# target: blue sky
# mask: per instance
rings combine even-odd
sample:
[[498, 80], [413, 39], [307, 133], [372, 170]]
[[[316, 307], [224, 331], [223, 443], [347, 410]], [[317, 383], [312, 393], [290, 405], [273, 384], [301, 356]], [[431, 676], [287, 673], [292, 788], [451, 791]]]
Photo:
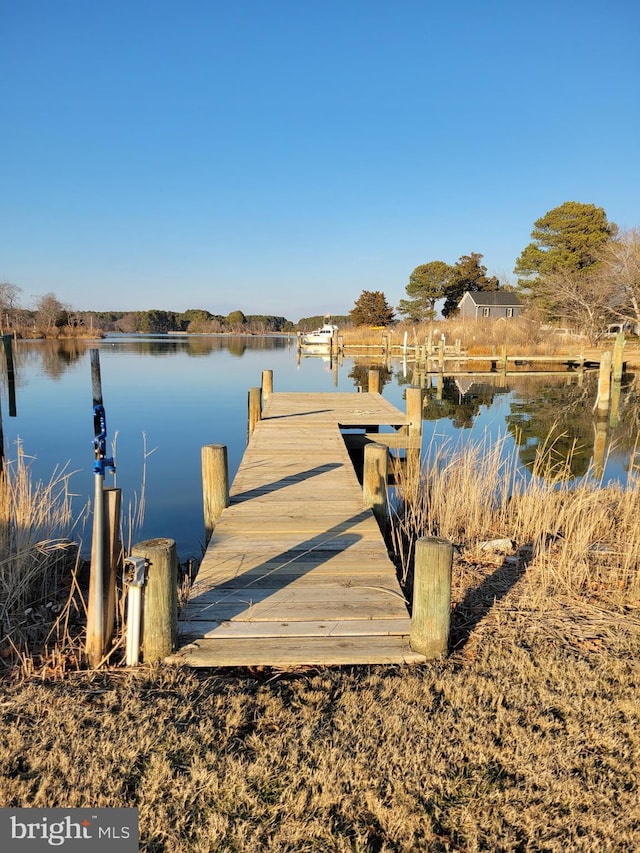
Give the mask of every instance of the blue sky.
[[438, 259], [451, 263], [469, 252], [481, 252], [489, 272], [508, 279], [538, 217], [567, 200], [598, 204], [620, 227], [640, 226], [640, 4], [635, 0], [544, 0], [535, 3], [500, 0], [459, 0], [455, 3], [408, 0], [152, 0], [19, 0], [0, 0], [0, 279], [22, 287], [22, 305], [49, 291], [78, 310], [206, 309], [224, 315], [233, 310], [299, 317], [349, 311], [363, 289], [382, 290], [394, 307], [404, 295], [410, 272], [419, 264]]

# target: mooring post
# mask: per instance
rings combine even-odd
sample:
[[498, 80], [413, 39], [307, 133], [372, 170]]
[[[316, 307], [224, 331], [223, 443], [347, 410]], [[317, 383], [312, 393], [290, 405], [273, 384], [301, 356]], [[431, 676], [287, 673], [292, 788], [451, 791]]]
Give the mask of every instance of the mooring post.
[[262, 370], [262, 397], [265, 402], [273, 392], [273, 370]]
[[104, 630], [103, 647], [107, 652], [113, 638], [116, 620], [117, 579], [121, 572], [123, 563], [123, 551], [120, 537], [121, 517], [121, 502], [122, 492], [120, 488], [109, 487], [104, 489], [104, 544], [105, 548], [103, 577], [105, 585], [104, 594]]
[[423, 537], [416, 542], [413, 588], [413, 600], [410, 636], [410, 645], [413, 650], [423, 654], [429, 659], [445, 656], [448, 650], [451, 609], [451, 581], [453, 557], [453, 544], [447, 540], [435, 537]]
[[410, 386], [406, 388], [405, 396], [406, 400], [406, 415], [408, 423], [408, 433], [414, 435], [422, 433], [422, 389], [417, 386]]
[[368, 375], [368, 391], [371, 393], [380, 393], [380, 375], [379, 371], [374, 369], [370, 369]]
[[210, 444], [201, 447], [201, 457], [205, 543], [208, 543], [215, 526], [216, 521], [224, 508], [228, 507], [230, 502], [229, 491], [228, 457], [226, 444]]
[[16, 404], [15, 372], [12, 345], [13, 338], [11, 334], [3, 334], [2, 339], [5, 355], [7, 371], [8, 392], [9, 400], [9, 413], [10, 417], [15, 417], [17, 413]]
[[624, 333], [619, 333], [616, 337], [613, 356], [613, 361], [612, 378], [614, 382], [620, 382], [622, 378], [623, 368], [623, 355], [625, 342]]
[[136, 544], [132, 549], [132, 557], [144, 558], [148, 566], [147, 580], [144, 592], [142, 643], [143, 659], [145, 663], [161, 661], [175, 650], [177, 639], [177, 597], [178, 561], [175, 541], [167, 538], [158, 538]]
[[365, 445], [364, 452], [363, 487], [363, 504], [372, 509], [380, 527], [384, 529], [387, 517], [388, 447], [372, 442]]
[[248, 431], [250, 436], [253, 432], [257, 423], [261, 417], [261, 387], [253, 387], [249, 389], [248, 400]]
[[597, 399], [595, 408], [601, 411], [606, 411], [609, 406], [611, 390], [611, 374], [612, 352], [608, 350], [602, 353], [599, 370]]

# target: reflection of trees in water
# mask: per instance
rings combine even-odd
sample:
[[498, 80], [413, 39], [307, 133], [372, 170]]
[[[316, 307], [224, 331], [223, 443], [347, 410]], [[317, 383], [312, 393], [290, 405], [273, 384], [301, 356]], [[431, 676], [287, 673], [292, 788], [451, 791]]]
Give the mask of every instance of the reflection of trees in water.
[[639, 422], [634, 419], [639, 412], [636, 377], [625, 377], [620, 390], [620, 407], [618, 419], [611, 419], [609, 414], [594, 414], [598, 378], [596, 373], [586, 373], [580, 383], [572, 376], [572, 384], [549, 377], [545, 378], [530, 377], [518, 387], [511, 404], [511, 414], [506, 417], [507, 428], [518, 445], [521, 462], [531, 471], [534, 467], [539, 448], [548, 448], [551, 452], [550, 461], [568, 465], [571, 476], [580, 477], [588, 471], [594, 455], [594, 435], [602, 437], [603, 426], [607, 433], [606, 444], [626, 452], [633, 447]]
[[380, 392], [389, 383], [392, 377], [392, 373], [390, 369], [382, 363], [368, 360], [365, 362], [356, 362], [348, 375], [354, 382], [354, 387], [358, 388], [366, 392], [369, 387], [369, 370], [378, 370], [380, 382]]
[[[68, 368], [76, 363], [83, 357], [91, 343], [84, 340], [67, 339], [59, 340], [18, 341], [12, 343], [16, 386], [21, 387], [21, 375], [29, 365], [35, 365], [51, 378], [56, 379], [60, 378]], [[6, 362], [4, 355], [0, 358], [3, 381], [7, 380], [7, 371]]]
[[[99, 341], [87, 339], [75, 339], [20, 341], [13, 343], [13, 354], [16, 387], [21, 387], [21, 372], [30, 365], [34, 365], [50, 378], [58, 379], [73, 365], [86, 355], [88, 349], [113, 347], [122, 352], [163, 357], [184, 353], [192, 357], [203, 357], [215, 352], [229, 351], [232, 355], [241, 356], [247, 350], [274, 350], [287, 348], [290, 344], [289, 338], [282, 336], [202, 336], [198, 335], [184, 336], [141, 336], [132, 337], [110, 336]], [[0, 353], [0, 375], [5, 385], [7, 381], [6, 359]]]
[[500, 388], [491, 383], [478, 381], [467, 381], [463, 384], [458, 380], [452, 377], [437, 377], [436, 385], [429, 385], [425, 390], [423, 409], [423, 417], [427, 420], [450, 419], [453, 426], [459, 429], [472, 428], [475, 417], [479, 414], [481, 406], [490, 407], [496, 396], [507, 392], [507, 388]]

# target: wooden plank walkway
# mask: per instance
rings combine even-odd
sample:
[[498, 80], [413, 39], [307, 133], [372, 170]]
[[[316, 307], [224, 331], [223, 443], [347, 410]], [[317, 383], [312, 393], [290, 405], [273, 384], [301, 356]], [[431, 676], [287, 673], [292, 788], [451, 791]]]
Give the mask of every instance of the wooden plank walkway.
[[248, 444], [230, 492], [231, 503], [218, 520], [178, 626], [181, 645], [170, 661], [197, 667], [220, 666], [288, 666], [423, 662], [425, 657], [411, 650], [408, 641], [410, 622], [407, 607], [372, 510], [363, 507], [362, 491], [339, 427], [376, 431], [381, 426], [403, 427], [407, 417], [377, 393], [329, 393], [271, 393]]

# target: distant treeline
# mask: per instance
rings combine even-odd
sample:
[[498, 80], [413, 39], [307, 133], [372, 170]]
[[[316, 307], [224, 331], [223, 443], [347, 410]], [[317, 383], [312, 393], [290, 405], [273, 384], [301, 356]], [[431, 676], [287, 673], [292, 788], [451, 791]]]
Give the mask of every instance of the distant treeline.
[[116, 311], [94, 312], [76, 312], [74, 317], [76, 324], [98, 331], [107, 332], [111, 331], [129, 333], [160, 333], [177, 332], [200, 333], [252, 333], [259, 334], [295, 331], [295, 325], [284, 317], [267, 315], [245, 315], [240, 309], [225, 316], [211, 313], [204, 309], [189, 309], [183, 313], [158, 309], [151, 309], [145, 311], [123, 312]]
[[328, 318], [322, 315], [303, 318], [296, 324], [282, 316], [266, 315], [246, 315], [238, 309], [225, 316], [211, 313], [204, 309], [190, 309], [184, 312], [178, 312], [154, 309], [144, 311], [126, 312], [111, 311], [101, 312], [75, 312], [72, 318], [76, 324], [99, 331], [155, 333], [179, 332], [198, 333], [250, 333], [257, 334], [308, 331], [316, 328], [329, 321], [341, 326], [352, 323], [347, 315]]

